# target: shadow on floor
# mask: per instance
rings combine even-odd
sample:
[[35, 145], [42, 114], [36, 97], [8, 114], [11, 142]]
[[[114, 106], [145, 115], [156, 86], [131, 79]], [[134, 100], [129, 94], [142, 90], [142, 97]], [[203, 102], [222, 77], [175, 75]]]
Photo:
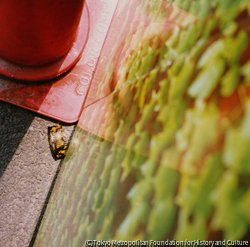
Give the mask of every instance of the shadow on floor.
[[33, 120], [35, 116], [34, 113], [16, 106], [0, 101], [0, 177], [2, 176], [13, 156]]

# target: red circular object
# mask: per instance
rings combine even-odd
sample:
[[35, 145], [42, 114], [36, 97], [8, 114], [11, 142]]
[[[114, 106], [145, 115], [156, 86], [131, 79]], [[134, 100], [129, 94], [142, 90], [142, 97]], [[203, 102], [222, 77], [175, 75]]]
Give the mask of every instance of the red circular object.
[[[0, 8], [0, 74], [16, 79], [30, 81], [35, 81], [51, 79], [64, 73], [72, 67], [79, 59], [88, 37], [89, 21], [89, 15], [86, 2], [83, 7], [84, 0], [35, 0], [37, 1], [29, 0], [24, 1], [10, 0], [4, 0]], [[9, 11], [11, 16], [6, 16]], [[27, 16], [20, 16], [24, 14]]]

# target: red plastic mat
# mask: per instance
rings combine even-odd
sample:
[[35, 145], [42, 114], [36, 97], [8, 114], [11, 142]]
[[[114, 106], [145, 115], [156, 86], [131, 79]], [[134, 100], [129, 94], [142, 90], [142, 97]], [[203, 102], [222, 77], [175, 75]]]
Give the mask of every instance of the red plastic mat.
[[54, 118], [64, 122], [71, 123], [76, 122], [79, 118], [94, 72], [100, 53], [116, 7], [118, 0], [106, 0], [102, 1], [96, 0], [87, 0], [85, 4], [85, 9], [84, 13], [88, 15], [89, 27], [84, 31], [88, 32], [88, 39], [80, 59], [76, 65], [66, 74], [57, 79], [52, 80], [41, 83], [30, 83], [21, 81], [17, 81], [3, 77], [0, 78], [0, 100], [2, 100], [36, 112], [46, 116]]

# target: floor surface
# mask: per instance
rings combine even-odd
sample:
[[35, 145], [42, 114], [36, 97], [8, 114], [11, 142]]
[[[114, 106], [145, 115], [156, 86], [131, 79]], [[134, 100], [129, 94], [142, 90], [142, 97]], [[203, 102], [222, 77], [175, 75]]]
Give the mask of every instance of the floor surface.
[[[47, 133], [48, 127], [59, 123], [58, 121], [50, 119], [24, 109], [0, 101], [0, 246], [17, 247], [24, 247], [29, 246], [31, 240], [43, 207], [52, 183], [60, 163], [60, 160], [56, 161], [52, 157], [49, 146]], [[76, 124], [70, 125], [61, 123], [64, 127], [65, 133], [68, 139], [69, 139], [73, 132]]]

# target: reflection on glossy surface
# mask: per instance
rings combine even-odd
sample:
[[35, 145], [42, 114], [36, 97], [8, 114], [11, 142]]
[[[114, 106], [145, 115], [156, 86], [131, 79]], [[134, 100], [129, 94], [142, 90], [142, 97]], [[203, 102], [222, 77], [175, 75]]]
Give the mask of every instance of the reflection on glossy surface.
[[[229, 240], [249, 239], [248, 233], [250, 222], [249, 208], [250, 196], [249, 180], [250, 176], [249, 155], [250, 138], [249, 123], [250, 119], [249, 82], [249, 32], [248, 28], [249, 16], [244, 4], [239, 2], [239, 6], [229, 10], [223, 5], [212, 18], [199, 20], [183, 27], [175, 27], [167, 33], [159, 33], [154, 38], [144, 39], [133, 49], [128, 48], [129, 54], [124, 60], [124, 71], [117, 77], [119, 88], [115, 92], [84, 109], [74, 137], [79, 143], [71, 145], [53, 195], [42, 225], [37, 243], [47, 245], [82, 246], [86, 240], [174, 240]], [[147, 67], [152, 50], [160, 54], [156, 62]], [[137, 55], [146, 50], [148, 56]], [[145, 73], [139, 69], [145, 67]], [[225, 15], [225, 11], [232, 14]]]
[[[102, 98], [121, 86], [124, 81], [119, 81], [126, 67], [131, 65], [132, 60], [129, 57], [135, 48], [139, 53], [142, 48], [142, 53], [137, 55], [143, 60], [149, 55], [151, 55], [155, 61], [150, 63], [147, 58], [144, 64], [147, 67], [141, 67], [139, 74], [140, 75], [150, 71], [155, 66], [157, 66], [158, 56], [164, 44], [153, 39], [153, 36], [157, 34], [160, 36], [166, 36], [170, 35], [167, 31], [172, 29], [175, 26], [180, 26], [185, 25], [197, 19], [197, 18], [169, 4], [162, 1], [150, 1], [148, 0], [144, 1], [138, 0], [130, 1], [119, 1], [117, 8], [101, 53], [97, 67], [95, 71], [95, 76], [91, 82], [91, 86], [86, 100], [85, 107]], [[155, 52], [149, 52], [147, 43], [151, 39], [157, 45], [151, 48], [155, 49]], [[133, 66], [131, 68], [134, 73], [140, 64]], [[143, 45], [139, 44], [144, 40]], [[132, 59], [136, 58], [135, 53]]]

